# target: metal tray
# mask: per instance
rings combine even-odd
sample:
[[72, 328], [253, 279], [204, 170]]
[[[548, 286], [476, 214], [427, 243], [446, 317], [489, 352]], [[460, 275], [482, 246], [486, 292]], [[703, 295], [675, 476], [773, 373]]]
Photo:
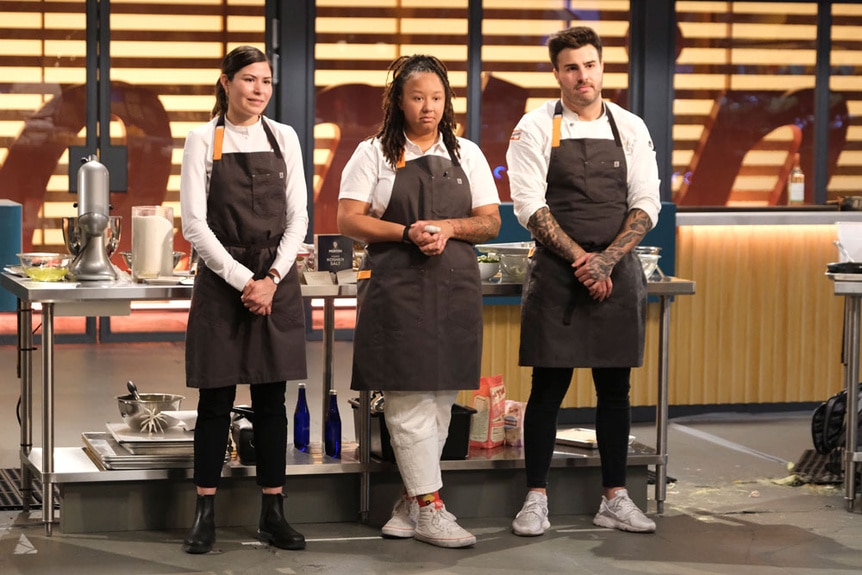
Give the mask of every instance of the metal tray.
[[858, 273], [826, 273], [827, 276], [831, 278], [835, 281], [844, 282], [858, 282], [862, 281], [862, 274]]
[[107, 432], [83, 432], [82, 437], [85, 445], [84, 450], [99, 467], [108, 470], [130, 470], [176, 468], [189, 468], [193, 466], [193, 453], [161, 454], [140, 455], [132, 453], [113, 439]]
[[[556, 444], [593, 449], [597, 449], [598, 445], [596, 437], [596, 432], [594, 429], [582, 428], [559, 429], [556, 436]], [[633, 444], [635, 440], [635, 436], [629, 434], [629, 445]]]
[[535, 242], [531, 241], [526, 242], [511, 242], [484, 244], [480, 244], [475, 246], [477, 250], [483, 253], [510, 254], [519, 255], [529, 254], [535, 247]]

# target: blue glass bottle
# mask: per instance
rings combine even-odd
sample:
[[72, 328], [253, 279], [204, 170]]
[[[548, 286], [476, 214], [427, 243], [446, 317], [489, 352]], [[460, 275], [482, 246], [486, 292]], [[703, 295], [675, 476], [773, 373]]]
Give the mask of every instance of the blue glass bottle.
[[342, 433], [340, 416], [337, 403], [337, 394], [336, 390], [329, 390], [329, 407], [325, 424], [324, 450], [326, 455], [335, 458], [340, 458]]
[[306, 393], [306, 387], [304, 383], [298, 383], [298, 397], [294, 414], [294, 444], [296, 449], [304, 452], [308, 451], [310, 440], [310, 414], [307, 402]]

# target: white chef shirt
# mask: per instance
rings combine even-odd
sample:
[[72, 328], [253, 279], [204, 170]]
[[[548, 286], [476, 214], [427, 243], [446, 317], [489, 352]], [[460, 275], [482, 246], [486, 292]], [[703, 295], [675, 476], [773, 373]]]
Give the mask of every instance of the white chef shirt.
[[[254, 273], [232, 257], [219, 241], [207, 223], [207, 201], [213, 165], [213, 149], [216, 118], [189, 133], [185, 143], [182, 164], [180, 192], [183, 233], [209, 268], [240, 292]], [[300, 145], [295, 131], [289, 126], [267, 119], [268, 124], [280, 148], [286, 166], [285, 189], [286, 203], [285, 222], [286, 228], [280, 242], [272, 268], [276, 269], [282, 277], [287, 275], [305, 238], [308, 226], [307, 191]], [[260, 120], [251, 126], [235, 126], [226, 119], [222, 153], [241, 153], [273, 151]]]
[[[547, 178], [550, 159], [553, 117], [557, 100], [552, 100], [525, 114], [521, 119], [512, 134], [507, 153], [508, 176], [516, 217], [525, 228], [532, 215], [542, 207], [546, 207]], [[658, 169], [653, 144], [646, 125], [640, 117], [610, 102], [604, 102], [610, 110], [618, 129], [627, 164], [628, 209], [640, 209], [648, 215], [654, 228], [661, 207], [660, 200]], [[593, 121], [581, 121], [577, 114], [564, 105], [561, 127], [561, 139], [614, 139], [607, 113]]]
[[[365, 140], [359, 144], [342, 172], [339, 199], [351, 199], [371, 204], [369, 215], [380, 218], [385, 211], [390, 200], [396, 174], [396, 170], [385, 159], [379, 138]], [[469, 140], [458, 138], [460, 149], [460, 163], [468, 179], [472, 196], [472, 208], [492, 204], [500, 204], [499, 197], [492, 173], [486, 159], [477, 145]], [[407, 139], [404, 151], [404, 160], [407, 162], [425, 155], [434, 155], [451, 159], [440, 134], [436, 143], [423, 153], [421, 148]]]

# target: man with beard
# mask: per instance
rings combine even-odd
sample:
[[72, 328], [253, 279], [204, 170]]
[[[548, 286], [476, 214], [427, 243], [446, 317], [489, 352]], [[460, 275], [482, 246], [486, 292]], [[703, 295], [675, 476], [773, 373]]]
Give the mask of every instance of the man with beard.
[[599, 526], [637, 532], [654, 532], [655, 524], [631, 501], [625, 488], [630, 420], [629, 388], [631, 368], [642, 365], [646, 314], [646, 279], [633, 249], [656, 223], [660, 207], [658, 168], [649, 132], [641, 118], [602, 98], [603, 67], [601, 38], [591, 28], [577, 27], [554, 34], [548, 41], [549, 55], [562, 96], [524, 115], [513, 132], [507, 154], [508, 172], [516, 216], [537, 240], [523, 288], [520, 365], [533, 367], [531, 392], [525, 413], [524, 434], [528, 495], [512, 526], [515, 535], [539, 536], [549, 528], [547, 490], [549, 469], [554, 450], [558, 411], [571, 382], [574, 368], [591, 368], [597, 397], [596, 432], [601, 462], [603, 497], [593, 523]]

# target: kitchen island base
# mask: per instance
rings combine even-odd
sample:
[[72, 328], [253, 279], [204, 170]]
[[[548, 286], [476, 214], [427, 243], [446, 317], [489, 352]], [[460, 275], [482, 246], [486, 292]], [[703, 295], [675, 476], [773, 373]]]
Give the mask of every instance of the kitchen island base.
[[[195, 494], [190, 469], [100, 470], [81, 447], [55, 448], [58, 473], [53, 477], [59, 494], [58, 528], [65, 534], [170, 529], [184, 529], [191, 525], [195, 506]], [[374, 460], [364, 467], [355, 456], [356, 444], [344, 445], [342, 460], [288, 450], [285, 511], [290, 522], [298, 524], [359, 521], [361, 517], [361, 479], [363, 468], [369, 472], [370, 490], [369, 524], [379, 526], [388, 519], [393, 502], [402, 494], [403, 488], [395, 464]], [[491, 450], [472, 450], [468, 459], [442, 461], [444, 487], [441, 493], [450, 509], [462, 518], [514, 516], [520, 508], [526, 492], [523, 452], [520, 448], [503, 447]], [[594, 514], [601, 499], [601, 476], [598, 451], [559, 446], [552, 462], [549, 488], [550, 515]], [[219, 527], [248, 526], [256, 529], [260, 505], [260, 492], [256, 482], [254, 467], [232, 462], [225, 466], [216, 502], [216, 520]], [[629, 450], [628, 487], [631, 498], [643, 509], [647, 509], [647, 466], [657, 462], [654, 449], [635, 442]], [[24, 464], [38, 475], [42, 459], [41, 450], [36, 447]]]

